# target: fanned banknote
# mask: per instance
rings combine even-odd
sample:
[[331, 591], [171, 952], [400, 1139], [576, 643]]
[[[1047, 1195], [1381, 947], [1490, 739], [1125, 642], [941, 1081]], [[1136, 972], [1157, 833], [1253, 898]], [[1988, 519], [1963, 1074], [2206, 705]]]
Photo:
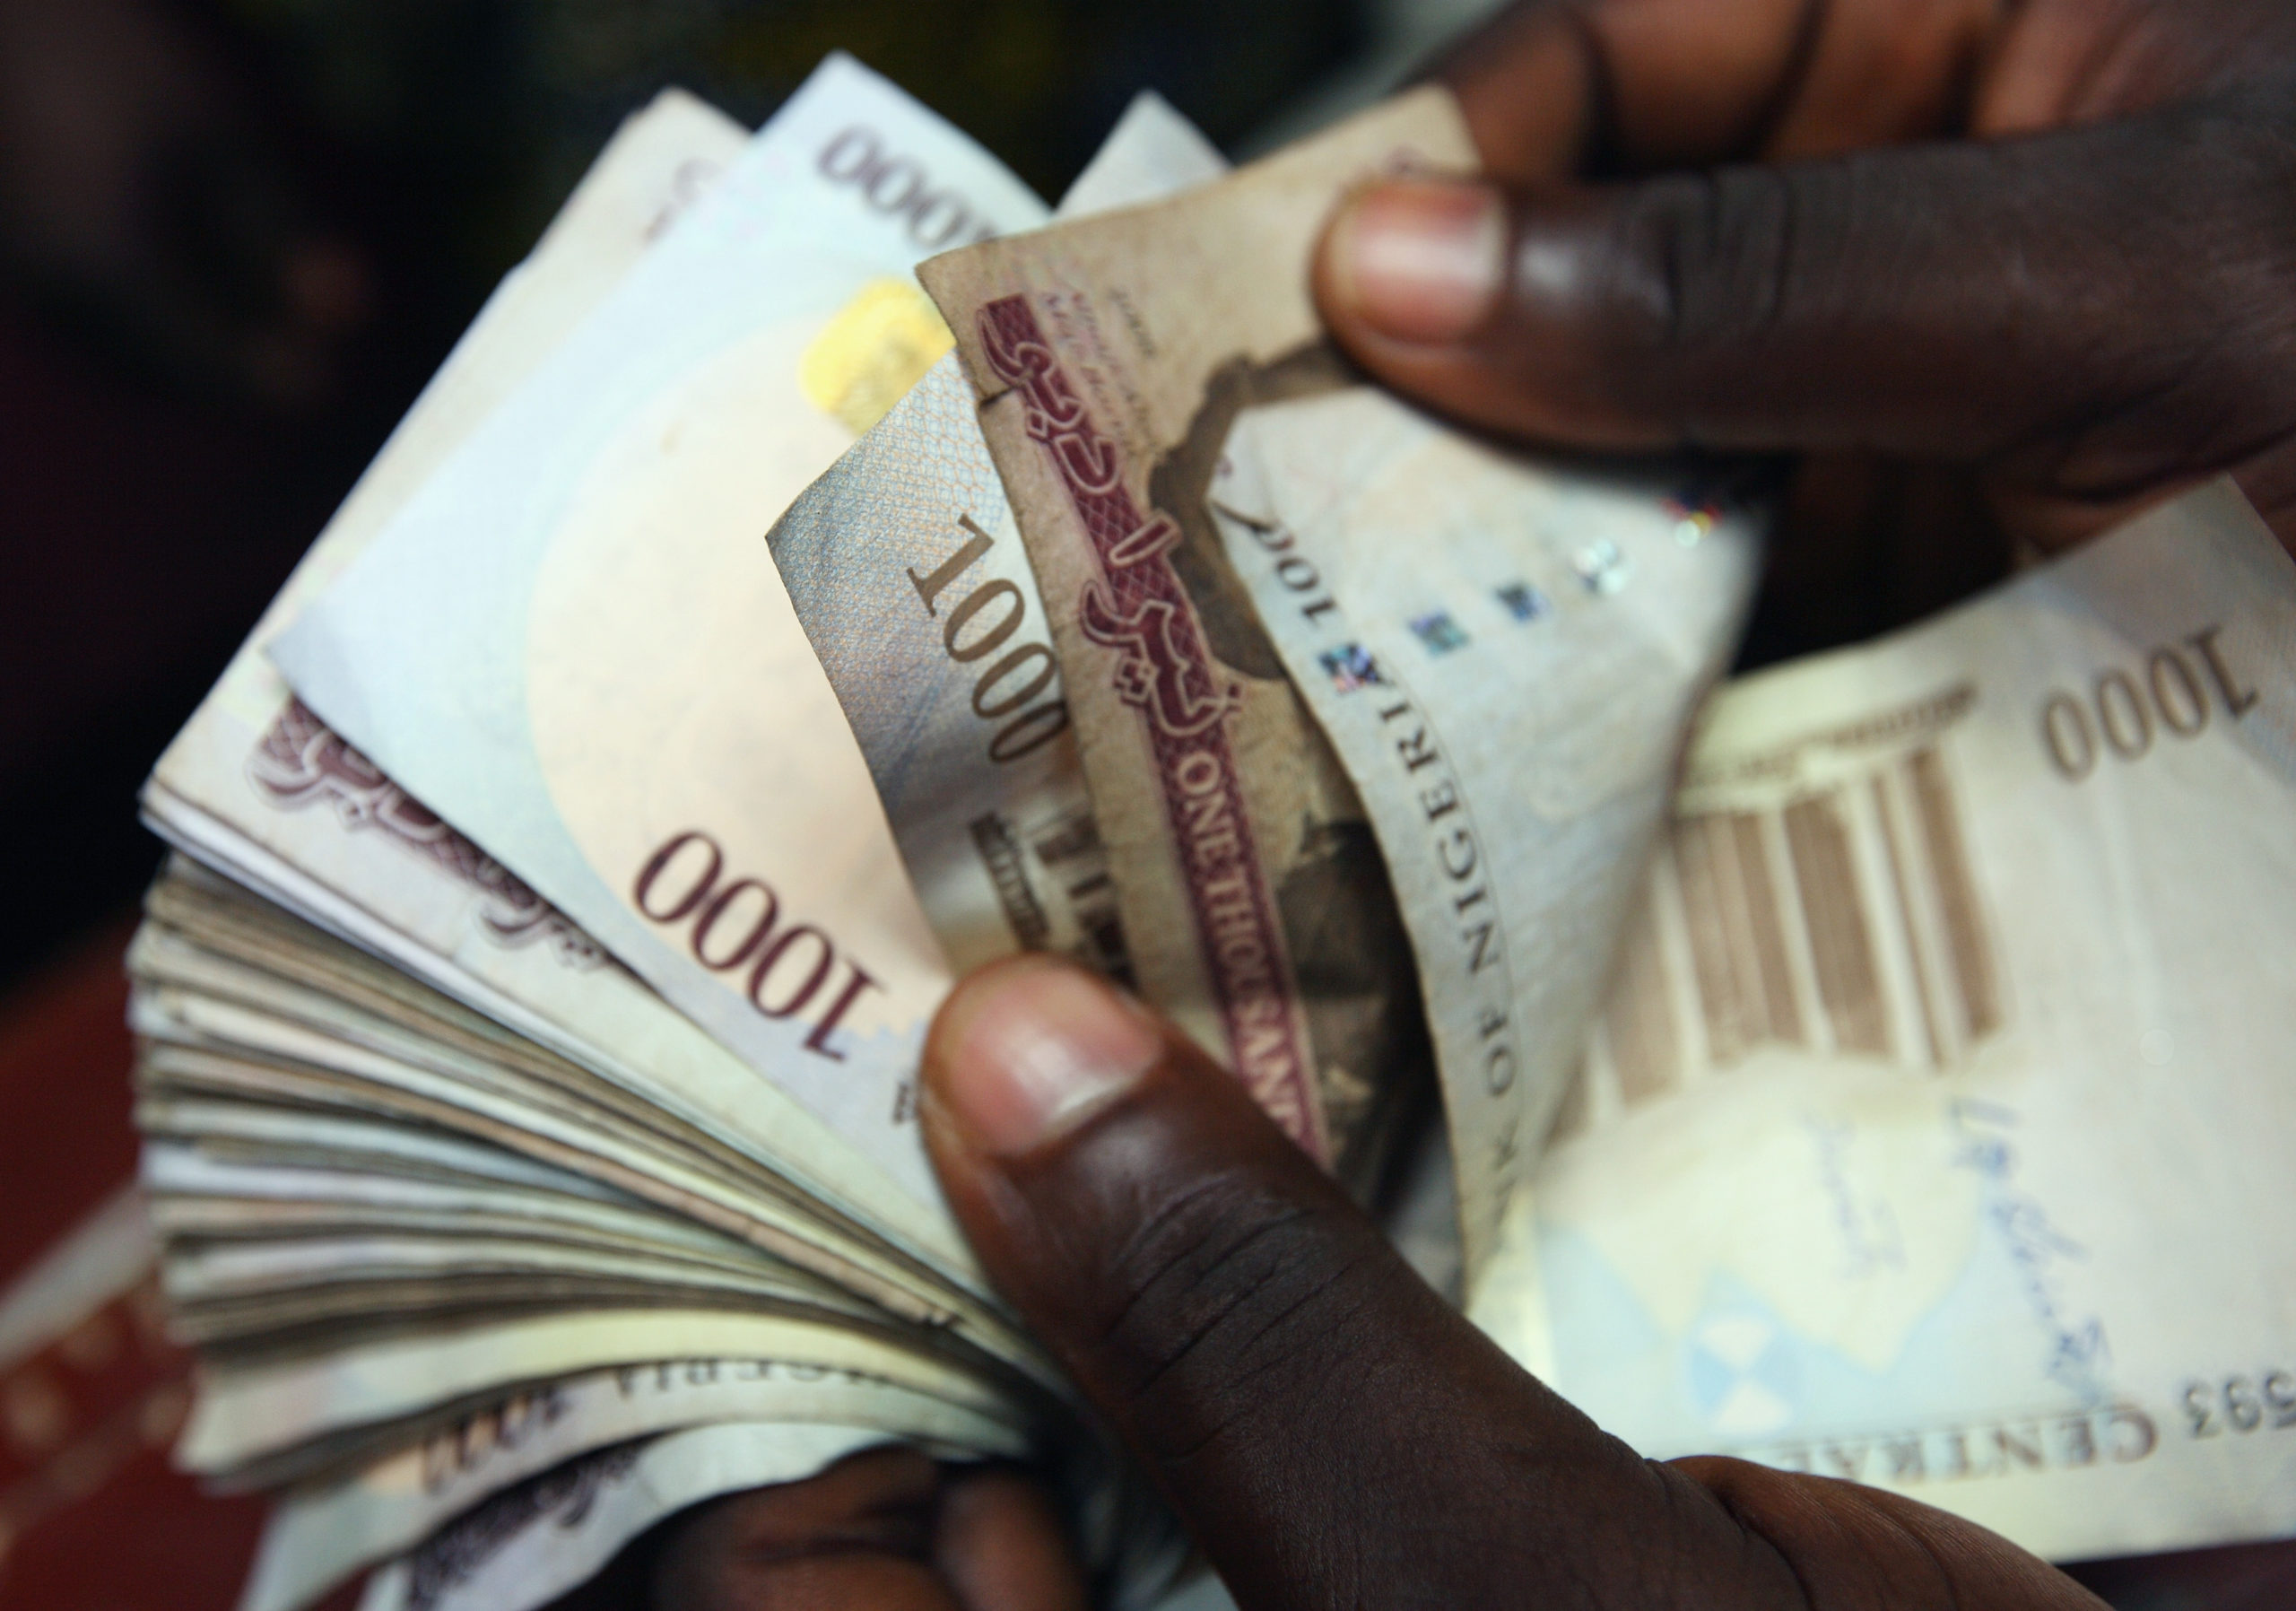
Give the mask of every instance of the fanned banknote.
[[[1043, 597], [1133, 965], [1144, 993], [1223, 1060], [1304, 1149], [1338, 1164], [1423, 1043], [1400, 921], [1361, 805], [1293, 690], [1222, 552], [1205, 498], [1228, 424], [1244, 403], [1342, 383], [1336, 361], [1318, 345], [1303, 277], [1315, 227], [1347, 183], [1421, 143], [1456, 161], [1468, 151], [1454, 108], [1431, 91], [1169, 205], [1056, 227], [1013, 251], [936, 259], [920, 273], [950, 319]], [[1249, 270], [1222, 276], [1222, 259]]]
[[[1027, 1444], [1004, 1422], [858, 1371], [758, 1357], [719, 1359], [683, 1357], [568, 1378], [506, 1397], [347, 1476], [289, 1494], [267, 1531], [242, 1602], [245, 1611], [285, 1611], [311, 1600], [352, 1565], [364, 1565], [415, 1550], [448, 1524], [513, 1491], [564, 1483], [554, 1474], [574, 1462], [696, 1427], [736, 1423], [781, 1427], [825, 1425], [874, 1431], [874, 1441], [899, 1440], [962, 1451], [970, 1458], [1024, 1456]], [[791, 1440], [804, 1448], [811, 1433]]]
[[1315, 238], [1345, 188], [1380, 170], [1472, 164], [1472, 149], [1448, 94], [1425, 90], [1171, 203], [951, 253], [921, 271], [952, 322], [1045, 597], [1135, 971], [1146, 993], [1216, 1051], [1311, 1151], [1353, 1131], [1408, 1063], [1413, 953], [1445, 1094], [1469, 1268], [1477, 1267], [1572, 1075], [1649, 836], [1663, 814], [1679, 729], [1727, 656], [1755, 569], [1752, 522], [1713, 475], [1627, 482], [1501, 453], [1435, 424], [1354, 378], [1324, 342], [1307, 288]]
[[[296, 701], [266, 651], [453, 452], [665, 236], [744, 148], [742, 130], [700, 103], [671, 91], [618, 136], [527, 261], [506, 282], [291, 579], [219, 683], [160, 761], [142, 798], [147, 822], [185, 850], [472, 1007], [733, 1146], [792, 1185], [830, 1218], [815, 1240], [836, 1244], [842, 1217], [952, 1281], [976, 1280], [952, 1227], [604, 955], [593, 939]], [[813, 1256], [804, 1244], [783, 1241], [780, 1250], [802, 1260]]]
[[[1130, 974], [1118, 914], [1035, 583], [954, 354], [942, 360], [775, 524], [768, 541], [794, 607], [848, 717], [926, 914], [959, 971], [1022, 948], [1059, 950], [1119, 980]], [[1220, 176], [1227, 167], [1204, 138], [1158, 98], [1143, 95], [1062, 202], [1060, 216], [1075, 216], [1140, 203]]]
[[1474, 1317], [1544, 1380], [1649, 1454], [1721, 1451], [1887, 1486], [1963, 1513], [2058, 1560], [2296, 1531], [2296, 1184], [2285, 1139], [2296, 1128], [2296, 568], [2228, 482], [2195, 493], [1946, 617], [1877, 644], [1767, 672], [1725, 689], [1708, 710], [1587, 1076], [1474, 1300]]
[[[606, 956], [604, 946], [295, 699], [265, 654], [430, 477], [613, 299], [640, 265], [672, 260], [723, 172], [748, 171], [761, 215], [825, 182], [819, 161], [790, 169], [787, 119], [752, 143], [699, 102], [670, 94], [619, 135], [535, 254], [498, 294], [159, 767], [144, 796], [150, 820], [213, 869], [178, 858], [153, 887], [131, 960], [145, 1168], [174, 1334], [200, 1346], [209, 1368], [178, 1458], [228, 1487], [290, 1485], [248, 1591], [249, 1611], [288, 1611], [384, 1555], [486, 1533], [556, 1467], [696, 1425], [736, 1423], [779, 1464], [745, 1465], [751, 1482], [809, 1474], [822, 1425], [967, 1457], [1035, 1458], [1061, 1469], [1093, 1559], [1165, 1547], [1162, 1529], [1113, 1523], [1137, 1508], [1058, 1406], [1042, 1354], [988, 1303], [948, 1221]], [[865, 426], [948, 341], [921, 295], [866, 285], [797, 365], [802, 404], [847, 432]], [[842, 171], [851, 128], [908, 105], [868, 75], [833, 62], [797, 108], [840, 127], [838, 184], [900, 213], [898, 162]], [[1129, 118], [1086, 180], [1105, 191], [1184, 182], [1205, 148], [1168, 109]], [[541, 1576], [521, 1570], [479, 1603], [526, 1605]], [[690, 1498], [700, 1444], [656, 1459]], [[794, 250], [839, 226], [827, 209], [776, 250]]]
[[788, 503], [945, 349], [946, 334], [909, 274], [928, 250], [1042, 220], [1042, 204], [970, 140], [848, 58], [833, 57], [790, 100], [681, 224], [473, 436], [271, 649], [299, 695], [401, 785], [482, 847], [752, 1068], [806, 1108], [921, 1204], [938, 1203], [913, 1123], [915, 1061], [925, 1022], [948, 986], [947, 966], [909, 886], [854, 741], [760, 539]]

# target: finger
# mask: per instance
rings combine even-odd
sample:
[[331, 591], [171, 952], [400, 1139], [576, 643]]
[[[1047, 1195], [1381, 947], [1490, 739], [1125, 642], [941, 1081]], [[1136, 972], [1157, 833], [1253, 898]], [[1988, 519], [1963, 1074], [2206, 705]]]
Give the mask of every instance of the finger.
[[1944, 133], [1958, 121], [1969, 101], [1969, 87], [2001, 13], [1992, 0], [1535, 0], [1512, 7], [1447, 53], [1433, 73], [1456, 93], [1490, 175], [1528, 184], [1596, 172], [1639, 172], [1748, 157], [1810, 155]]
[[650, 1603], [661, 1611], [844, 1611], [859, 1605], [895, 1611], [962, 1611], [931, 1563], [931, 1515], [940, 1480], [934, 1463], [912, 1449], [885, 1448], [849, 1457], [813, 1479], [752, 1490], [698, 1507], [676, 1523], [652, 1570]]
[[1065, 963], [1029, 957], [991, 967], [961, 985], [935, 1023], [926, 1058], [925, 1131], [949, 1199], [992, 1276], [1149, 1467], [1241, 1603], [1265, 1607], [1444, 1600], [1503, 1576], [1522, 1603], [1586, 1603], [1585, 1585], [1606, 1582], [1624, 1605], [1670, 1581], [1697, 1581], [1713, 1607], [1776, 1604], [1787, 1587], [1693, 1484], [1643, 1462], [1523, 1372], [1413, 1276], [1372, 1226], [1257, 1109], [1239, 1084], [1126, 998]]
[[1874, 449], [1923, 458], [2010, 463], [2013, 477], [2100, 502], [2239, 465], [2283, 438], [2296, 414], [2296, 375], [2283, 356], [2296, 340], [2284, 292], [2296, 261], [2264, 206], [2296, 180], [2296, 160], [2271, 115], [2238, 103], [1994, 145], [1930, 145], [1574, 192], [1507, 193], [1475, 183], [1427, 181], [1384, 186], [1360, 195], [1335, 220], [1318, 258], [1317, 293], [1335, 336], [1389, 383], [1465, 419], [1510, 433], [1600, 448]]
[[1090, 1599], [1083, 1577], [1053, 1505], [1039, 1485], [1012, 1471], [989, 1467], [946, 1477], [934, 1546], [935, 1562], [966, 1611], [1086, 1611]]
[[1785, 1558], [1812, 1607], [1956, 1607], [1958, 1611], [2109, 1611], [2102, 1601], [2063, 1573], [1982, 1527], [1894, 1493], [1846, 1482], [1787, 1473], [1738, 1459], [1701, 1456], [1674, 1463], [1718, 1497], [1746, 1528]]

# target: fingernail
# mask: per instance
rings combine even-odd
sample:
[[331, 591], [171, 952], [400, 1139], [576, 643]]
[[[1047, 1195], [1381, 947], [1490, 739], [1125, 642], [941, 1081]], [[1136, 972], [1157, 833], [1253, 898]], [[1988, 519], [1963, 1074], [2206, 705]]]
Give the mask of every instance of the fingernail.
[[1002, 966], [961, 986], [935, 1035], [938, 1078], [928, 1084], [929, 1099], [951, 1114], [972, 1144], [995, 1155], [1024, 1154], [1075, 1128], [1091, 1114], [1138, 1084], [1162, 1053], [1162, 1036], [1144, 1012], [1110, 987], [1070, 966], [1035, 962]]
[[1382, 335], [1422, 345], [1455, 342], [1472, 333], [1488, 316], [1500, 291], [1507, 234], [1504, 207], [1496, 190], [1474, 182], [1416, 179], [1384, 183], [1354, 196], [1335, 221], [1324, 247], [1330, 285], [1341, 304]]

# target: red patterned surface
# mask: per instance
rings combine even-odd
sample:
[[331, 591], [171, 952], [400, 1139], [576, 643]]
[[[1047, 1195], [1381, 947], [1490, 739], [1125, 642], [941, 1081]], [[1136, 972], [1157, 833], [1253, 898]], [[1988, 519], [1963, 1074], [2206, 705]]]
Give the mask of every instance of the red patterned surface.
[[0, 1000], [0, 1291], [133, 1176], [136, 1153], [130, 1119], [131, 1041], [125, 1023], [126, 986], [119, 962], [133, 925], [116, 924], [62, 963]]
[[[169, 1467], [165, 1452], [188, 1402], [188, 1359], [160, 1336], [156, 1295], [147, 1280], [0, 1372], [0, 1611], [226, 1611], [233, 1605], [260, 1523], [257, 1502], [208, 1499]], [[128, 1180], [134, 1167], [122, 956], [129, 927], [122, 923], [0, 1004], [0, 1292]]]
[[230, 1607], [260, 1524], [255, 1502], [205, 1499], [168, 1466], [166, 1455], [189, 1404], [188, 1360], [161, 1335], [157, 1293], [148, 1281], [82, 1320], [53, 1343], [0, 1375], [0, 1608]]

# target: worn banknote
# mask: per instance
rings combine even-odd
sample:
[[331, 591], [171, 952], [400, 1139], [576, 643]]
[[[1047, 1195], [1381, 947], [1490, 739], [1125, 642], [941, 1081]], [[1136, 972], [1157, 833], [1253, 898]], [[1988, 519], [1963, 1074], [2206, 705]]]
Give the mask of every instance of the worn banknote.
[[1336, 381], [1337, 363], [1321, 345], [1303, 274], [1315, 230], [1349, 182], [1421, 146], [1464, 161], [1466, 137], [1448, 99], [1417, 96], [1175, 202], [1040, 231], [1020, 249], [944, 257], [920, 272], [951, 323], [1042, 596], [1135, 975], [1144, 994], [1224, 1061], [1303, 1148], [1335, 1163], [1369, 1114], [1386, 1074], [1409, 1066], [1422, 1040], [1408, 955], [1384, 867], [1356, 796], [1283, 672], [1223, 555], [1205, 499], [1227, 427], [1243, 403]]
[[[975, 1279], [952, 1227], [640, 982], [608, 962], [598, 944], [323, 723], [291, 691], [267, 657], [268, 646], [334, 581], [415, 491], [677, 223], [744, 147], [740, 127], [690, 97], [668, 91], [618, 134], [529, 257], [497, 292], [157, 766], [142, 798], [147, 821], [186, 851], [542, 1045], [551, 1048], [783, 1175], [830, 1213], [851, 1218], [961, 1282]], [[773, 1239], [801, 1262], [813, 1255], [803, 1239]]]
[[1230, 431], [1208, 501], [1229, 552], [1285, 666], [1356, 782], [1380, 839], [1416, 956], [1445, 1093], [1469, 1269], [1480, 1269], [1509, 1194], [1542, 1151], [1548, 1126], [1578, 1064], [1650, 843], [1671, 799], [1675, 759], [1696, 701], [1726, 666], [1756, 568], [1755, 527], [1725, 473], [1681, 469], [1633, 478], [1526, 459], [1456, 433], [1367, 387], [1243, 410]]
[[923, 1024], [946, 988], [947, 967], [908, 883], [859, 753], [760, 539], [789, 502], [945, 349], [946, 334], [909, 274], [927, 250], [1039, 222], [1043, 205], [972, 142], [856, 63], [836, 57], [822, 66], [605, 302], [528, 377], [271, 649], [274, 660], [321, 718], [743, 1060], [831, 1128], [921, 1204], [938, 1203], [913, 1125], [914, 1072]]
[[838, 1460], [890, 1441], [879, 1428], [819, 1424], [728, 1423], [630, 1442], [578, 1458], [493, 1498], [370, 1578], [360, 1611], [531, 1611], [589, 1580], [631, 1541], [656, 1522], [717, 1495], [812, 1477]]
[[[961, 1290], [939, 1289], [882, 1245], [843, 1231], [817, 1207], [775, 1189], [704, 1137], [651, 1116], [641, 1102], [441, 1000], [371, 961], [277, 913], [272, 923], [302, 944], [265, 959], [248, 937], [212, 929], [204, 941], [170, 924], [147, 923], [130, 949], [131, 1023], [144, 1041], [138, 1077], [144, 1093], [284, 1103], [299, 1110], [380, 1118], [472, 1139], [588, 1179], [736, 1237], [897, 1314], [972, 1313], [968, 1333], [1012, 1344], [1011, 1329]], [[358, 990], [378, 976], [387, 992]], [[155, 894], [174, 888], [172, 872]]]
[[2286, 1145], [2296, 1119], [2296, 568], [2228, 481], [2203, 490], [1941, 619], [1872, 646], [1778, 668], [1726, 688], [1706, 715], [1579, 1091], [1473, 1300], [1474, 1318], [1541, 1378], [1648, 1454], [1718, 1451], [1885, 1486], [1964, 1514], [2054, 1558], [2128, 1554], [2296, 1532], [2296, 1191]]
[[[845, 710], [927, 919], [958, 970], [1021, 949], [1057, 949], [1118, 979], [1129, 973], [1121, 927], [1034, 579], [976, 417], [972, 393], [952, 353], [941, 361], [777, 521], [768, 539], [791, 602]], [[1063, 217], [1135, 205], [1220, 176], [1226, 165], [1201, 135], [1156, 96], [1140, 96], [1060, 205]]]
[[242, 1611], [295, 1611], [362, 1567], [416, 1548], [435, 1530], [504, 1493], [581, 1458], [665, 1432], [712, 1424], [823, 1424], [876, 1429], [882, 1435], [988, 1456], [1022, 1457], [1026, 1446], [1010, 1427], [965, 1408], [864, 1373], [763, 1358], [686, 1358], [635, 1364], [544, 1384], [482, 1406], [406, 1449], [339, 1479], [289, 1493], [274, 1511], [241, 1601]]
[[768, 1357], [831, 1371], [860, 1372], [1018, 1426], [1027, 1424], [1021, 1400], [935, 1357], [928, 1339], [882, 1335], [856, 1327], [724, 1310], [649, 1308], [578, 1311], [471, 1325], [456, 1330], [346, 1347], [321, 1356], [257, 1361], [210, 1372], [177, 1459], [194, 1471], [225, 1472], [296, 1444], [426, 1416], [439, 1424], [510, 1389], [622, 1365], [683, 1357]]
[[1041, 585], [1135, 966], [1145, 992], [1218, 1050], [1303, 1144], [1326, 1152], [1408, 1055], [1422, 990], [1451, 1130], [1468, 1262], [1478, 1266], [1574, 1072], [1692, 709], [1726, 660], [1755, 570], [1754, 521], [1727, 476], [1684, 470], [1631, 480], [1504, 453], [1437, 424], [1356, 379], [1326, 344], [1309, 292], [1309, 262], [1325, 219], [1348, 187], [1382, 170], [1471, 164], [1472, 148], [1448, 93], [1428, 89], [1170, 203], [948, 254], [922, 271], [951, 321]]

